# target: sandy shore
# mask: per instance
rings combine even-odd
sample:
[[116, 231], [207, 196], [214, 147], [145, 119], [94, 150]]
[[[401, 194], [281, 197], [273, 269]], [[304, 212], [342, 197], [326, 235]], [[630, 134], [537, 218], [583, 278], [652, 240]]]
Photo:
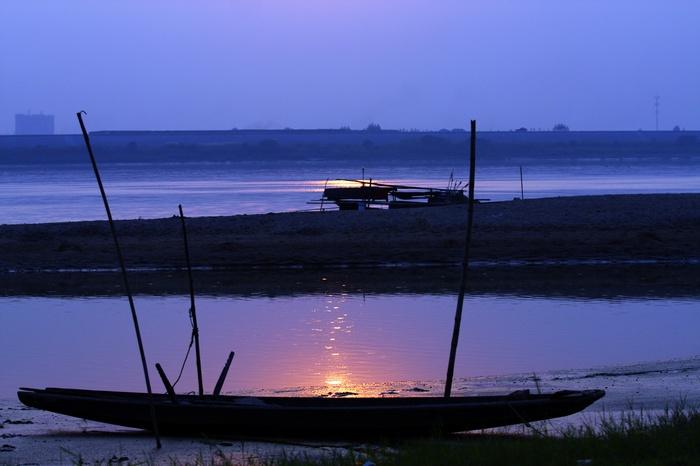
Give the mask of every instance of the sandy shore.
[[[188, 223], [194, 266], [220, 268], [300, 266], [313, 267], [351, 266], [453, 264], [459, 262], [463, 249], [465, 207], [446, 207], [391, 211], [290, 213], [191, 218]], [[697, 239], [700, 222], [700, 194], [632, 195], [567, 197], [480, 204], [476, 208], [473, 259], [493, 264], [586, 261], [683, 261], [700, 258], [700, 243]], [[106, 221], [0, 226], [0, 270], [115, 268], [115, 256]], [[134, 268], [161, 268], [180, 267], [184, 264], [180, 226], [177, 218], [119, 221], [117, 226], [128, 266]]]

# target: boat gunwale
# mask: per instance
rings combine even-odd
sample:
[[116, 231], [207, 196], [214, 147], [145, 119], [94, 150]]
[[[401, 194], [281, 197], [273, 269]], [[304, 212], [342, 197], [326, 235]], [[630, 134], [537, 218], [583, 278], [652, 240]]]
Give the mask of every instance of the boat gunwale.
[[[402, 397], [398, 396], [378, 397], [289, 397], [233, 395], [177, 395], [174, 401], [168, 394], [153, 393], [153, 399], [156, 403], [179, 404], [194, 406], [245, 409], [374, 409], [448, 409], [463, 406], [480, 406], [506, 402], [518, 404], [525, 403], [588, 401], [592, 403], [606, 395], [604, 390], [593, 389], [576, 391], [566, 390], [544, 394], [538, 394], [514, 392], [506, 395], [467, 396], [446, 398], [442, 396]], [[21, 387], [17, 396], [23, 393], [32, 394], [43, 398], [48, 397], [71, 399], [87, 399], [116, 402], [148, 403], [148, 394], [139, 392], [122, 392], [49, 387], [42, 389]]]

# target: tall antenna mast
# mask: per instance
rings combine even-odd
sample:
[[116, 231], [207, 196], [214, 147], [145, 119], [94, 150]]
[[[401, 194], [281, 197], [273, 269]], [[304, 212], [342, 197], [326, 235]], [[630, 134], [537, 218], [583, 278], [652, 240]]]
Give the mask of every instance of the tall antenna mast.
[[657, 94], [654, 98], [655, 118], [655, 128], [657, 132], [659, 129], [659, 114], [660, 102], [660, 98]]

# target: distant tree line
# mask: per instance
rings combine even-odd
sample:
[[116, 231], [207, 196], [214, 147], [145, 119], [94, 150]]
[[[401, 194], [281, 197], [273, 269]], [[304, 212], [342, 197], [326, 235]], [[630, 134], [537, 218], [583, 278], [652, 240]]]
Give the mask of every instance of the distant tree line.
[[[439, 160], [457, 165], [465, 162], [468, 151], [468, 137], [444, 133], [400, 133], [393, 139], [372, 138], [372, 131], [381, 131], [377, 124], [375, 130], [357, 133], [357, 137], [341, 143], [325, 140], [302, 142], [282, 139], [266, 138], [257, 142], [225, 143], [158, 143], [140, 144], [129, 140], [119, 143], [100, 143], [98, 139], [92, 142], [101, 162], [196, 162], [200, 161], [255, 164], [301, 162], [364, 164], [411, 163], [432, 163]], [[487, 135], [478, 137], [478, 155], [480, 164], [506, 165], [513, 164], [547, 164], [568, 163], [572, 160], [602, 160], [612, 163], [620, 162], [625, 158], [651, 162], [675, 160], [681, 163], [700, 159], [700, 141], [695, 134], [679, 132], [673, 138], [655, 142], [652, 135], [647, 138], [624, 143], [611, 139], [587, 140], [545, 136], [535, 139], [494, 140]], [[86, 163], [84, 148], [80, 146], [64, 146], [36, 145], [31, 147], [12, 148], [5, 147], [0, 150], [0, 164]]]

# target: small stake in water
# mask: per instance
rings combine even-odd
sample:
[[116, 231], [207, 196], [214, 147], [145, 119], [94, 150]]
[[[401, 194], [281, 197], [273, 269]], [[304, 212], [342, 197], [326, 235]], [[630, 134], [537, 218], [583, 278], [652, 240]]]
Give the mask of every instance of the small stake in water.
[[220, 395], [222, 389], [233, 358], [235, 354], [234, 352], [230, 352], [230, 353], [220, 375], [218, 380], [214, 389], [213, 395], [216, 396]]
[[159, 363], [156, 363], [155, 366], [158, 373], [161, 378], [163, 384], [172, 402], [177, 404], [177, 398], [176, 394], [172, 385], [169, 381], [162, 367]]
[[322, 213], [324, 210], [324, 204], [325, 194], [327, 187], [329, 179], [327, 178], [324, 185], [324, 195], [321, 199], [320, 210]]
[[470, 158], [470, 166], [468, 200], [468, 213], [464, 256], [462, 267], [462, 274], [459, 295], [456, 309], [450, 354], [446, 379], [444, 397], [450, 397], [451, 393], [456, 353], [459, 337], [464, 299], [469, 266], [469, 254], [473, 223], [474, 199], [474, 195], [476, 148], [476, 120], [471, 120], [471, 127]]
[[523, 179], [523, 175], [522, 166], [519, 167], [520, 173], [520, 178], [521, 196], [521, 200], [524, 200], [524, 194]]
[[93, 152], [88, 134], [82, 118], [83, 111], [77, 113], [77, 115], [86, 146], [102, 198], [108, 219], [110, 228], [122, 274], [124, 287], [128, 298], [142, 364], [147, 391], [153, 430], [156, 441], [157, 448], [161, 448], [161, 444], [153, 401], [150, 379], [137, 315], [131, 291], [120, 245], [116, 232], [110, 208]]

